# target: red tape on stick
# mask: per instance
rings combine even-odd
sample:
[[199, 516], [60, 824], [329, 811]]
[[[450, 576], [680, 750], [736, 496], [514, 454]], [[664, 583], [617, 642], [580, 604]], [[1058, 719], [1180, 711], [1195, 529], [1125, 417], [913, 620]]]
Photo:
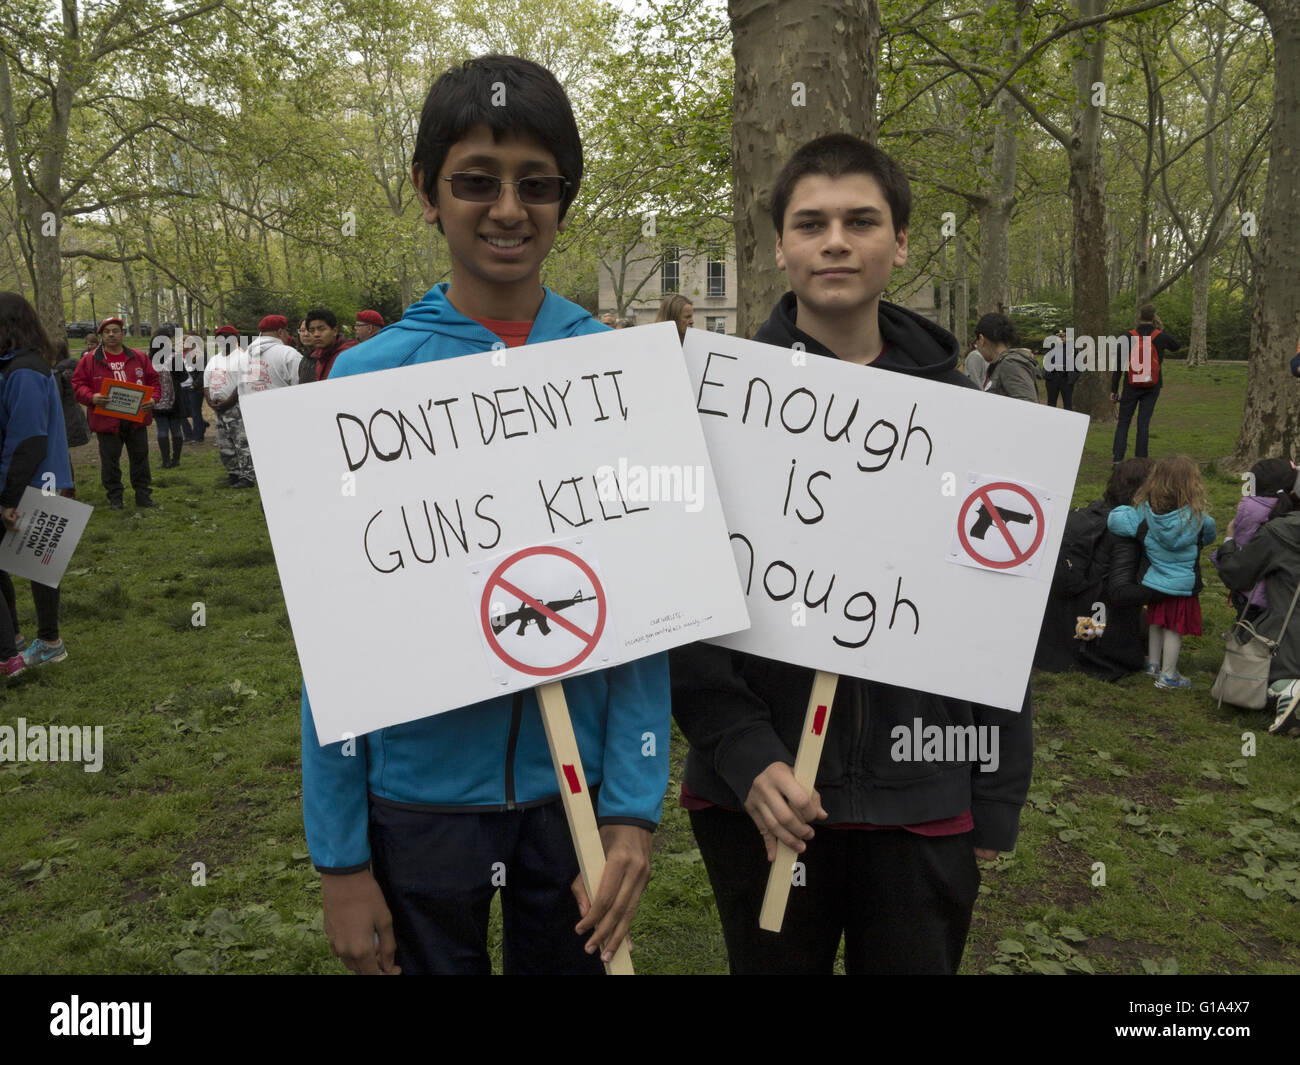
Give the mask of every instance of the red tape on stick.
[[824, 705], [818, 705], [815, 712], [814, 720], [812, 730], [813, 735], [821, 736], [827, 714], [827, 707]]
[[581, 792], [581, 787], [575, 767], [570, 764], [563, 764], [563, 771], [571, 792], [577, 794]]

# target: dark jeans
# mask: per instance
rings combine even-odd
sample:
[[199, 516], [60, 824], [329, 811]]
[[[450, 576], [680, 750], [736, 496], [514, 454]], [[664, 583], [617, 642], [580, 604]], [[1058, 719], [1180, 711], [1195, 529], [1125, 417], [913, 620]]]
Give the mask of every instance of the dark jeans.
[[390, 806], [372, 800], [370, 808], [371, 867], [392, 915], [397, 946], [396, 961], [404, 974], [491, 974], [487, 945], [490, 901], [500, 886], [502, 898], [504, 954], [503, 967], [505, 974], [603, 974], [599, 954], [588, 955], [582, 950], [587, 938], [573, 933], [580, 916], [570, 886], [579, 868], [560, 801], [513, 811], [486, 813], [438, 813]]
[[[59, 589], [31, 581], [31, 586], [37, 619], [37, 637], [49, 643], [55, 643], [60, 639], [58, 619], [60, 596]], [[16, 654], [15, 635], [19, 627], [15, 589], [10, 575], [0, 570], [0, 594], [3, 598], [5, 609], [0, 610], [0, 660], [7, 660]]]
[[179, 459], [186, 422], [184, 418], [177, 413], [154, 413], [154, 418], [160, 452], [165, 463], [171, 461], [173, 455]]
[[185, 437], [193, 441], [202, 442], [208, 425], [202, 414], [203, 398], [203, 390], [192, 388], [188, 390], [182, 390], [183, 402], [187, 405], [190, 423]]
[[760, 930], [758, 922], [769, 869], [762, 838], [747, 814], [715, 807], [690, 813], [692, 827], [714, 891], [732, 974], [830, 974], [843, 935], [847, 974], [953, 974], [960, 964], [980, 880], [971, 833], [942, 837], [926, 837], [900, 829], [873, 830], [815, 828], [816, 836], [797, 860], [804, 864], [804, 883], [792, 886], [781, 933]]
[[101, 471], [101, 481], [110, 502], [122, 502], [123, 490], [120, 462], [123, 448], [127, 449], [130, 471], [130, 479], [137, 503], [151, 499], [151, 474], [149, 462], [149, 440], [147, 427], [123, 422], [117, 433], [97, 433]]
[[1113, 458], [1115, 462], [1122, 461], [1125, 456], [1129, 426], [1136, 407], [1137, 413], [1137, 431], [1134, 456], [1139, 457], [1148, 457], [1148, 428], [1161, 386], [1146, 388], [1133, 388], [1125, 382], [1120, 396], [1113, 448]]
[[1054, 374], [1049, 373], [1046, 377], [1046, 385], [1047, 405], [1055, 407], [1057, 395], [1061, 396], [1063, 409], [1072, 411], [1072, 395], [1075, 381], [1067, 379], [1063, 380], [1056, 378]]

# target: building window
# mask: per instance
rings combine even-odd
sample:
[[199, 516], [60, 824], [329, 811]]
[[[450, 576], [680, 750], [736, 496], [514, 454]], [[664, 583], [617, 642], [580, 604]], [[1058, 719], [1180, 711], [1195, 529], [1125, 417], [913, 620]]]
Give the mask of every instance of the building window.
[[715, 298], [726, 297], [726, 268], [725, 249], [716, 247], [711, 249], [706, 265], [706, 292], [708, 297]]
[[661, 295], [665, 296], [679, 291], [680, 283], [680, 250], [676, 247], [670, 247], [665, 250], [661, 267]]
[[726, 334], [726, 320], [725, 316], [706, 316], [706, 327], [708, 331], [722, 334]]

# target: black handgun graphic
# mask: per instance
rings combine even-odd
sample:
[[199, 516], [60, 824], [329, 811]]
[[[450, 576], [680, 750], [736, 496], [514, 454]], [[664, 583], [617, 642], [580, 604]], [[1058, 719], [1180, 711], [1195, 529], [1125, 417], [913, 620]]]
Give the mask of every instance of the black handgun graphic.
[[[543, 636], [550, 634], [551, 629], [547, 616], [535, 608], [521, 601], [518, 610], [508, 613], [501, 617], [491, 619], [490, 624], [493, 632], [499, 634], [517, 622], [518, 626], [515, 634], [521, 636], [525, 634], [527, 625], [535, 623]], [[545, 602], [547, 609], [557, 612], [588, 600], [579, 589], [572, 598]]]
[[[971, 538], [983, 540], [993, 523], [993, 516], [982, 502], [976, 512], [977, 519], [970, 533]], [[1003, 522], [1026, 524], [1031, 523], [1033, 519], [1032, 515], [1011, 510], [996, 506], [997, 513]]]

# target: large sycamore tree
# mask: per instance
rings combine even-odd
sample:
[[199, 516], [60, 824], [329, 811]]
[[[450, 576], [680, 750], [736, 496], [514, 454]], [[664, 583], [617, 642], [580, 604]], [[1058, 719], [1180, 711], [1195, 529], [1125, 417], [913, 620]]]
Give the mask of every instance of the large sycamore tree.
[[1252, 0], [1269, 21], [1275, 52], [1272, 123], [1265, 196], [1260, 213], [1260, 240], [1256, 257], [1246, 404], [1233, 460], [1243, 468], [1262, 456], [1297, 457], [1300, 446], [1300, 383], [1288, 373], [1300, 333], [1300, 287], [1296, 279], [1296, 257], [1300, 244], [1300, 0]]
[[738, 333], [751, 336], [785, 289], [784, 278], [775, 265], [775, 234], [770, 219], [772, 184], [781, 166], [799, 145], [818, 136], [844, 131], [875, 143], [879, 9], [875, 0], [808, 0], [798, 3], [773, 3], [768, 0], [729, 0], [735, 74], [732, 143], [734, 220], [738, 274]]

